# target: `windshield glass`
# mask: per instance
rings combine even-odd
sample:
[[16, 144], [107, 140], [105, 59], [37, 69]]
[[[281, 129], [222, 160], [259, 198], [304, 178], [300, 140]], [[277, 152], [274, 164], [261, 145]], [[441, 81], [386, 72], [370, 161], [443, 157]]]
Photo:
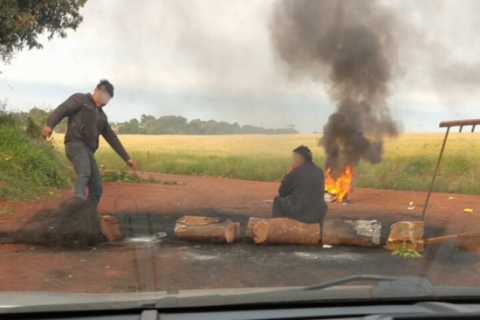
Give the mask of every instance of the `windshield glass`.
[[[424, 278], [434, 286], [480, 286], [480, 144], [478, 112], [479, 84], [478, 1], [433, 1], [279, 0], [257, 1], [236, 0], [174, 1], [43, 0], [39, 1], [0, 1], [0, 306], [51, 304], [63, 302], [86, 303], [72, 294], [123, 294], [122, 299], [140, 299], [144, 293], [166, 294], [241, 293], [309, 286], [346, 277], [369, 275], [338, 286], [376, 285], [371, 276]], [[363, 292], [351, 291], [351, 298], [366, 298]]]

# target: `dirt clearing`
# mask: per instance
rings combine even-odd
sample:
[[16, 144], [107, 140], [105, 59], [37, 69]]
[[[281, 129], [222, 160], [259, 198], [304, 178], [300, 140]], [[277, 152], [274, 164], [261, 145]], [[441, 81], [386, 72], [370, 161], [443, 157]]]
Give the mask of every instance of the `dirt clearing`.
[[[119, 183], [106, 183], [99, 211], [113, 213], [120, 221], [124, 233], [128, 238], [121, 242], [104, 244], [90, 250], [63, 249], [19, 244], [0, 244], [0, 291], [121, 292], [178, 289], [207, 289], [216, 288], [292, 286], [305, 285], [354, 274], [412, 275], [426, 277], [435, 284], [448, 285], [480, 285], [480, 276], [476, 271], [480, 266], [480, 244], [471, 241], [453, 242], [429, 245], [420, 259], [406, 259], [392, 256], [387, 250], [337, 246], [324, 250], [321, 245], [307, 246], [292, 245], [258, 246], [244, 240], [230, 245], [201, 244], [177, 241], [171, 237], [176, 218], [185, 214], [198, 214], [226, 216], [241, 224], [243, 234], [249, 216], [268, 218], [271, 214], [271, 200], [276, 195], [278, 184], [204, 177], [152, 174], [156, 178], [168, 181], [179, 181], [181, 185], [166, 185]], [[426, 194], [422, 192], [412, 192], [366, 189], [357, 189], [349, 197], [351, 204], [330, 204], [327, 218], [377, 219], [382, 222], [382, 241], [386, 241], [391, 223], [401, 220], [419, 220]], [[480, 231], [480, 196], [433, 194], [427, 212], [425, 237]], [[57, 206], [71, 195], [71, 191], [65, 191], [48, 199], [28, 202], [1, 202], [2, 206], [15, 210], [13, 214], [0, 215], [0, 243], [36, 210]], [[155, 238], [156, 232], [166, 232], [168, 237], [161, 239]], [[464, 208], [472, 208], [474, 212], [464, 213]]]

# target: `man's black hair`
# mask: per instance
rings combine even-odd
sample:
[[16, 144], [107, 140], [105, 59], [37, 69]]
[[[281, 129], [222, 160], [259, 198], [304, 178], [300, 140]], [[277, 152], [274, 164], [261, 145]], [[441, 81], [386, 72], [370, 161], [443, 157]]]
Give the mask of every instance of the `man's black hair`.
[[307, 163], [311, 163], [313, 162], [313, 158], [311, 150], [307, 147], [302, 145], [292, 151], [301, 155], [302, 155]]
[[103, 89], [107, 91], [113, 99], [114, 93], [114, 87], [108, 80], [104, 79], [101, 79], [99, 83], [96, 88], [99, 89]]

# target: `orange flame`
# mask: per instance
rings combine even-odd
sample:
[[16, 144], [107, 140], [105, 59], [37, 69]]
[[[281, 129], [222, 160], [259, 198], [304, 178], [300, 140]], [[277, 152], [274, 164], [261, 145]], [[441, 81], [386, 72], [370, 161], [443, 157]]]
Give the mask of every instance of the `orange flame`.
[[354, 171], [354, 163], [349, 163], [341, 172], [336, 179], [330, 175], [331, 171], [331, 167], [326, 170], [325, 190], [331, 194], [336, 195], [330, 202], [342, 202], [344, 198], [350, 190]]

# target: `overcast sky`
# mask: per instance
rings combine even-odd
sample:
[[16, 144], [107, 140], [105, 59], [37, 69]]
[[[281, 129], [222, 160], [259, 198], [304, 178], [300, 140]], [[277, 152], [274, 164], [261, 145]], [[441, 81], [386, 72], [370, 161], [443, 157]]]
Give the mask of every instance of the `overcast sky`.
[[[0, 99], [8, 99], [9, 108], [26, 111], [34, 106], [46, 108], [55, 107], [72, 94], [78, 92], [90, 92], [101, 78], [107, 78], [116, 86], [115, 97], [107, 107], [106, 111], [111, 121], [124, 121], [133, 117], [140, 118], [141, 114], [161, 115], [180, 115], [190, 119], [211, 119], [277, 128], [292, 124], [301, 132], [321, 131], [329, 114], [336, 108], [325, 92], [323, 83], [314, 83], [309, 80], [293, 82], [286, 77], [273, 51], [269, 34], [269, 20], [275, 1], [241, 0], [154, 1], [150, 0], [90, 0], [82, 11], [84, 20], [76, 32], [69, 32], [67, 38], [44, 41], [44, 49], [19, 52], [9, 66], [1, 66]], [[384, 1], [409, 28], [408, 35], [398, 34], [399, 61], [402, 68], [391, 87], [392, 95], [389, 101], [394, 118], [401, 122], [406, 131], [438, 131], [439, 121], [466, 118], [479, 118], [480, 60], [479, 20], [475, 17], [480, 8], [480, 0], [440, 1], [388, 0]]]

